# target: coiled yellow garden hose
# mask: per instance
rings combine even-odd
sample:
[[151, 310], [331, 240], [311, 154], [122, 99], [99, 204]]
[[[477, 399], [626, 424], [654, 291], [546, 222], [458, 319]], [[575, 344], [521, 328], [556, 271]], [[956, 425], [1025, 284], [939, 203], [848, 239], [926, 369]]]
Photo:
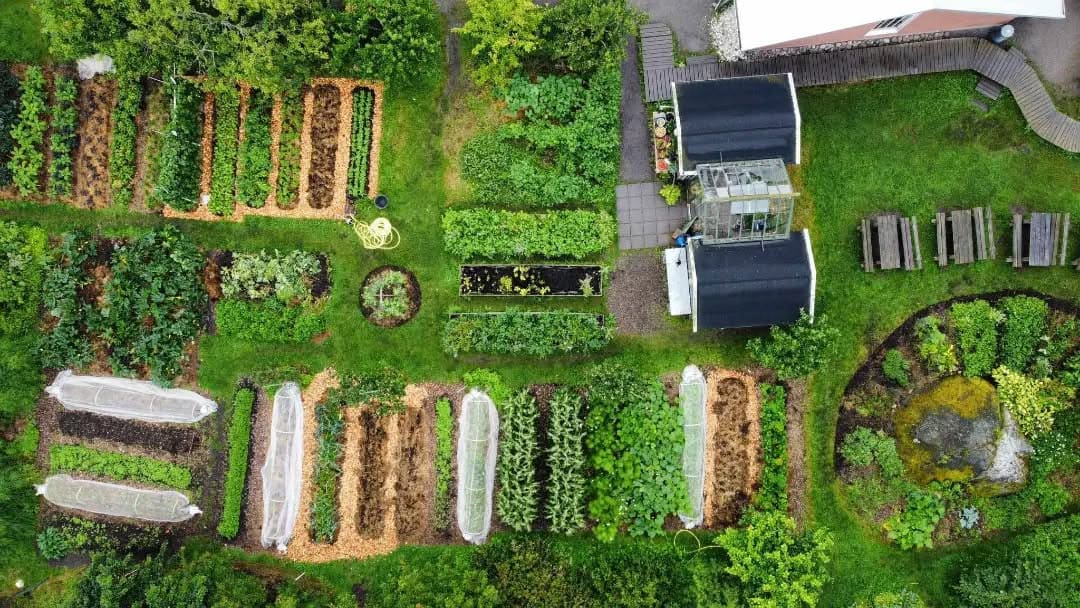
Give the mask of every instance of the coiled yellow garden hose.
[[396, 248], [400, 243], [401, 239], [397, 229], [392, 226], [388, 219], [381, 217], [375, 219], [369, 224], [358, 220], [352, 215], [348, 215], [345, 220], [350, 223], [365, 249], [371, 249], [390, 250]]

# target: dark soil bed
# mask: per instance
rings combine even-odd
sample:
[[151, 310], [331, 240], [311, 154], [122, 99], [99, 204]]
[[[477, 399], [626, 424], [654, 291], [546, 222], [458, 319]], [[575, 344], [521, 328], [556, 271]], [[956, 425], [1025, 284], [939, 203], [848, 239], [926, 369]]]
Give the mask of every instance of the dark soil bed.
[[465, 265], [460, 268], [460, 296], [602, 296], [602, 268], [598, 266], [566, 265]]
[[79, 83], [77, 140], [78, 144], [74, 157], [74, 197], [79, 205], [91, 208], [106, 207], [111, 199], [109, 166], [110, 150], [111, 116], [116, 94], [116, 80], [99, 76]]
[[382, 537], [384, 530], [384, 521], [390, 509], [385, 497], [384, 486], [389, 467], [387, 460], [387, 433], [386, 424], [392, 419], [379, 417], [373, 409], [365, 408], [358, 413], [361, 428], [360, 451], [359, 491], [356, 526], [362, 538], [371, 539]]
[[114, 419], [85, 412], [62, 410], [58, 416], [58, 428], [63, 434], [73, 437], [88, 439], [99, 439], [121, 443], [169, 453], [181, 456], [189, 454], [198, 449], [201, 442], [201, 435], [190, 427], [155, 425], [137, 421]]
[[397, 465], [398, 471], [396, 490], [396, 527], [401, 542], [407, 544], [426, 542], [430, 539], [434, 516], [434, 492], [436, 483], [435, 462], [436, 436], [434, 404], [425, 403], [421, 408], [407, 410], [398, 416], [400, 446]]
[[[411, 320], [418, 313], [421, 303], [421, 293], [419, 284], [414, 274], [410, 271], [404, 268], [396, 266], [381, 266], [370, 272], [365, 278], [360, 289], [359, 300], [361, 311], [369, 321], [381, 327], [390, 328], [401, 326]], [[385, 318], [374, 318], [375, 309], [365, 304], [363, 295], [365, 290], [371, 282], [390, 272], [400, 272], [406, 276], [406, 297], [408, 301], [405, 315]]]
[[313, 109], [310, 134], [311, 150], [308, 190], [308, 200], [311, 207], [319, 209], [330, 207], [333, 202], [335, 179], [334, 180], [340, 124], [341, 94], [337, 87], [329, 85], [316, 86], [313, 92]]

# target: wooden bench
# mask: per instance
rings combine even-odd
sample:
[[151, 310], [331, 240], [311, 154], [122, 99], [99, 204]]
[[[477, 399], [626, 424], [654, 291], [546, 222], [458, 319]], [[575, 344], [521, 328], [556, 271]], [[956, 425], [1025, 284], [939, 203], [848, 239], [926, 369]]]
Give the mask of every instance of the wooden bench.
[[1027, 217], [1020, 213], [1013, 213], [1012, 257], [1008, 258], [1014, 268], [1020, 268], [1026, 265], [1032, 267], [1047, 267], [1055, 265], [1066, 265], [1071, 214], [1033, 212]]
[[978, 207], [973, 209], [945, 211], [938, 211], [935, 218], [937, 241], [937, 254], [936, 259], [940, 267], [946, 267], [950, 260], [956, 264], [966, 264], [996, 258], [996, 246], [994, 242], [992, 213], [989, 207]]
[[877, 268], [884, 270], [904, 269], [909, 271], [922, 268], [922, 259], [916, 217], [901, 217], [897, 214], [886, 213], [863, 219], [859, 228], [862, 234], [863, 264], [865, 272], [872, 272]]

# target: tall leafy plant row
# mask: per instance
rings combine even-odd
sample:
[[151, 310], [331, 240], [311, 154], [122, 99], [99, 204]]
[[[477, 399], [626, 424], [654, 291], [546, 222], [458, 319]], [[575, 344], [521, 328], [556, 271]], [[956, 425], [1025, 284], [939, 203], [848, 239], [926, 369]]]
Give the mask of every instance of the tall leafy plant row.
[[40, 175], [44, 166], [45, 158], [43, 150], [44, 138], [47, 128], [47, 93], [44, 73], [40, 67], [30, 66], [26, 71], [22, 84], [19, 102], [19, 111], [17, 123], [11, 132], [14, 144], [8, 166], [20, 195], [27, 196], [38, 192]]
[[782, 386], [765, 384], [761, 386], [761, 437], [764, 466], [762, 476], [761, 487], [754, 499], [755, 506], [763, 510], [787, 512], [788, 505], [787, 482], [787, 470], [788, 462], [786, 425], [787, 421], [785, 391]]
[[136, 163], [136, 154], [137, 128], [136, 119], [141, 107], [142, 97], [142, 87], [140, 78], [124, 73], [117, 78], [117, 98], [112, 117], [112, 137], [109, 169], [113, 203], [124, 208], [131, 204]]
[[82, 472], [106, 476], [119, 480], [127, 480], [160, 485], [183, 490], [190, 487], [192, 479], [191, 471], [182, 466], [146, 457], [107, 452], [76, 445], [53, 445], [50, 450], [50, 469], [54, 472]]
[[52, 157], [50, 169], [49, 191], [52, 196], [67, 196], [71, 194], [73, 174], [72, 169], [72, 157], [76, 141], [76, 131], [78, 119], [78, 111], [76, 105], [79, 90], [73, 78], [57, 75], [54, 80], [55, 90], [54, 94], [55, 100], [52, 116], [52, 131], [50, 142]]
[[535, 473], [535, 469], [538, 453], [537, 430], [536, 425], [539, 412], [536, 401], [527, 391], [522, 390], [502, 404], [500, 415], [501, 421], [497, 475], [499, 490], [496, 500], [496, 509], [500, 518], [506, 525], [519, 532], [530, 531], [538, 513], [538, 496], [539, 488]]
[[351, 196], [359, 198], [367, 195], [370, 149], [372, 141], [372, 115], [374, 99], [374, 94], [372, 90], [364, 88], [358, 88], [353, 95], [353, 117], [349, 173], [348, 178], [348, 192]]
[[81, 367], [92, 361], [93, 349], [89, 332], [95, 312], [91, 304], [83, 301], [81, 294], [94, 278], [83, 268], [87, 261], [97, 253], [96, 243], [85, 230], [62, 234], [46, 275], [42, 292], [44, 308], [50, 319], [50, 329], [42, 335], [37, 347], [41, 364], [48, 368]]
[[311, 511], [311, 529], [313, 540], [320, 543], [333, 543], [340, 525], [338, 509], [338, 489], [341, 472], [341, 462], [344, 452], [343, 442], [345, 425], [343, 407], [337, 399], [328, 399], [316, 407], [316, 460], [314, 470], [314, 487]]
[[613, 337], [615, 324], [612, 316], [602, 317], [593, 314], [564, 311], [534, 313], [530, 312], [507, 311], [496, 313], [464, 314], [448, 319], [443, 336], [443, 345], [446, 352], [455, 356], [464, 353], [505, 354], [541, 357], [596, 352], [607, 346]]
[[279, 207], [291, 207], [297, 202], [299, 194], [301, 151], [300, 144], [303, 121], [303, 104], [301, 95], [293, 90], [283, 94], [281, 109], [281, 132], [279, 146], [279, 170], [277, 182], [276, 202]]
[[585, 501], [586, 483], [584, 475], [585, 459], [583, 446], [584, 434], [584, 421], [581, 416], [581, 397], [570, 389], [564, 388], [556, 392], [549, 405], [550, 415], [548, 434], [549, 446], [547, 456], [549, 475], [547, 486], [548, 491], [547, 514], [553, 533], [572, 534], [582, 529], [585, 523]]
[[249, 207], [260, 208], [264, 206], [270, 190], [269, 177], [271, 165], [271, 144], [270, 123], [272, 108], [272, 96], [256, 89], [251, 89], [243, 126], [244, 130], [244, 140], [240, 147], [238, 159], [236, 188], [238, 200]]
[[198, 207], [200, 184], [203, 93], [197, 85], [179, 76], [173, 76], [166, 81], [166, 93], [170, 109], [169, 122], [163, 137], [160, 159], [158, 181], [155, 191], [156, 197], [169, 206], [180, 211], [189, 211]]
[[976, 300], [968, 303], [958, 303], [951, 306], [950, 313], [952, 322], [957, 334], [964, 375], [970, 377], [986, 376], [990, 374], [998, 357], [998, 325], [1003, 319], [1003, 315], [984, 300]]
[[236, 392], [232, 405], [232, 414], [228, 434], [228, 456], [223, 511], [218, 527], [219, 534], [226, 539], [233, 539], [239, 531], [250, 447], [253, 408], [255, 400], [255, 393], [251, 388], [243, 387]]
[[1046, 332], [1048, 321], [1049, 308], [1046, 302], [1038, 298], [1027, 296], [1018, 296], [1003, 299], [1000, 304], [1005, 317], [1001, 344], [1003, 364], [1016, 371], [1024, 371], [1035, 356], [1040, 341]]
[[454, 451], [453, 440], [453, 418], [450, 400], [444, 397], [438, 399], [435, 405], [436, 419], [435, 425], [436, 431], [436, 458], [435, 462], [436, 476], [436, 487], [434, 524], [436, 529], [444, 530], [449, 527], [451, 520], [450, 504], [451, 500], [452, 465]]
[[12, 136], [12, 131], [17, 121], [19, 109], [19, 80], [11, 71], [7, 63], [0, 62], [0, 188], [12, 182], [12, 172], [9, 165], [14, 144]]
[[461, 258], [516, 259], [533, 257], [581, 259], [603, 251], [613, 243], [616, 235], [616, 224], [611, 215], [604, 211], [568, 210], [536, 214], [478, 208], [466, 209], [451, 209], [443, 217], [446, 251]]
[[234, 85], [216, 87], [215, 92], [214, 112], [215, 116], [211, 196], [209, 204], [210, 211], [217, 215], [227, 215], [233, 212], [235, 201], [235, 185], [239, 127], [239, 92]]
[[41, 293], [46, 255], [47, 237], [44, 231], [38, 228], [27, 227], [11, 222], [0, 222], [0, 268], [5, 269], [0, 275], [0, 333], [26, 333], [38, 318], [37, 304]]

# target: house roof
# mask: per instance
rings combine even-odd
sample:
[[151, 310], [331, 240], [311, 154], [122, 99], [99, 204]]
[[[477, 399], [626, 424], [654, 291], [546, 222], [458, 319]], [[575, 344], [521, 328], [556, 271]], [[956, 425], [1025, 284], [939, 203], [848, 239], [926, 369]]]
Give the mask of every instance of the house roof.
[[692, 171], [697, 164], [782, 158], [785, 163], [797, 163], [799, 159], [799, 118], [793, 83], [790, 74], [769, 75], [674, 83], [674, 97], [678, 123], [680, 153], [684, 171]]
[[815, 270], [807, 232], [795, 232], [787, 239], [757, 243], [719, 246], [697, 245], [692, 252], [697, 296], [694, 314], [697, 328], [726, 328], [759, 327], [791, 323], [797, 320], [801, 309], [805, 309], [812, 315], [815, 286]]
[[1064, 0], [817, 0], [810, 2], [803, 0], [738, 0], [737, 9], [741, 47], [746, 50], [769, 46], [811, 36], [935, 9], [1033, 17], [1065, 18]]

